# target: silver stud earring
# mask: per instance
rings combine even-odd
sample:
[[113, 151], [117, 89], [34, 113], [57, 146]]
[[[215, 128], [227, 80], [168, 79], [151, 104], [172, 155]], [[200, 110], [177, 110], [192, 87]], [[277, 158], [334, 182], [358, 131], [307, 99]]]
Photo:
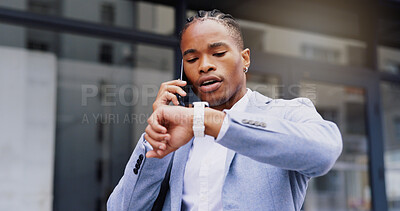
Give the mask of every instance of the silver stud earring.
[[245, 73], [249, 72], [248, 71], [248, 67], [245, 67], [244, 72]]

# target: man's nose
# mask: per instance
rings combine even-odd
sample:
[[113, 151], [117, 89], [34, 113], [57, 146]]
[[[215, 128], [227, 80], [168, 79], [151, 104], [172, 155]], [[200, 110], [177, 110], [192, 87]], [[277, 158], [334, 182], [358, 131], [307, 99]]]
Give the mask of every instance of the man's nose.
[[205, 57], [204, 56], [201, 60], [199, 68], [199, 72], [207, 73], [208, 71], [212, 71], [216, 70], [216, 66], [211, 62], [209, 58]]

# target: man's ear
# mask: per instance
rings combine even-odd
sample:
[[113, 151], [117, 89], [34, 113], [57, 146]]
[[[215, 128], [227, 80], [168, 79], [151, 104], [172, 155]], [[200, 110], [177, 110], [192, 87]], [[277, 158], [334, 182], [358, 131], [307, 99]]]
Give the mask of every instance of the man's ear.
[[250, 49], [247, 48], [245, 49], [241, 52], [242, 59], [244, 66], [248, 68], [250, 65]]

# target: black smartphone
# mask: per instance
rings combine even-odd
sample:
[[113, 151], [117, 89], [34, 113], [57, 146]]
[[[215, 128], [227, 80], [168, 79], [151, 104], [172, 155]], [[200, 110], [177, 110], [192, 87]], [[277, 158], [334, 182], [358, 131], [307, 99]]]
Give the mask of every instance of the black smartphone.
[[189, 82], [184, 72], [183, 64], [183, 60], [181, 61], [180, 76], [180, 80], [186, 81], [187, 82], [186, 86], [182, 87], [185, 92], [186, 92], [186, 96], [181, 96], [178, 94], [176, 94], [176, 95], [181, 106], [190, 107], [191, 104], [193, 104], [193, 102], [199, 101], [192, 89], [193, 85]]

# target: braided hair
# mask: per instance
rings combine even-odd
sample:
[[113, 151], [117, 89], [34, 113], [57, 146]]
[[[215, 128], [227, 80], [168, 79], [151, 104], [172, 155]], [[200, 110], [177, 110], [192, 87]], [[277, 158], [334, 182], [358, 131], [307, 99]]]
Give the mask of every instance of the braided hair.
[[218, 22], [222, 24], [227, 28], [229, 32], [232, 37], [236, 42], [237, 47], [241, 50], [245, 49], [244, 48], [242, 33], [241, 34], [240, 26], [236, 20], [234, 19], [232, 15], [228, 14], [226, 14], [216, 9], [209, 11], [199, 10], [196, 15], [195, 15], [191, 17], [187, 18], [186, 23], [183, 28], [179, 35], [179, 39], [181, 43], [183, 33], [184, 33], [189, 26], [198, 21], [213, 20]]

